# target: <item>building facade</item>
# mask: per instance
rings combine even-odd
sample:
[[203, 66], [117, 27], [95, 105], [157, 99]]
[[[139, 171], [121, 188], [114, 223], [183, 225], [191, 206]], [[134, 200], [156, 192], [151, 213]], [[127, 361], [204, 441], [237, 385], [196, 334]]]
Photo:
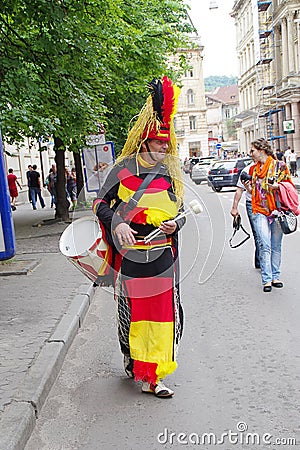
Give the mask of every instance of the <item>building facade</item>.
[[239, 94], [237, 85], [230, 86], [217, 87], [214, 91], [205, 93], [207, 111], [208, 138], [221, 138], [223, 141], [236, 140], [236, 130], [231, 124], [233, 125], [233, 118], [239, 113]]
[[[9, 144], [3, 140], [4, 155], [4, 159], [7, 170], [12, 168], [20, 183], [23, 187], [27, 188], [27, 180], [26, 173], [28, 169], [28, 165], [37, 165], [37, 170], [41, 176], [41, 180], [44, 185], [51, 166], [54, 163], [55, 153], [53, 149], [54, 143], [52, 139], [38, 141], [28, 138], [26, 138], [22, 144]], [[73, 156], [71, 152], [66, 151], [65, 156], [65, 164], [70, 167], [74, 165]], [[27, 200], [26, 188], [19, 192], [19, 200]]]
[[181, 54], [185, 55], [189, 64], [189, 68], [185, 73], [181, 80], [182, 85], [178, 103], [178, 111], [175, 117], [175, 127], [177, 138], [179, 151], [179, 155], [182, 160], [191, 156], [206, 156], [209, 154], [208, 145], [208, 136], [206, 112], [205, 92], [202, 63], [203, 59], [203, 47], [198, 36], [191, 38], [194, 44], [194, 48], [189, 50], [181, 49], [174, 57], [170, 59], [170, 64], [177, 61]]
[[279, 0], [267, 1], [245, 0], [235, 0], [231, 15], [235, 19], [239, 65], [240, 112], [235, 118], [239, 128], [239, 138], [241, 148], [248, 152], [252, 140], [258, 137], [265, 137], [270, 141], [274, 149], [279, 148], [284, 149], [289, 145], [300, 157], [300, 0]]

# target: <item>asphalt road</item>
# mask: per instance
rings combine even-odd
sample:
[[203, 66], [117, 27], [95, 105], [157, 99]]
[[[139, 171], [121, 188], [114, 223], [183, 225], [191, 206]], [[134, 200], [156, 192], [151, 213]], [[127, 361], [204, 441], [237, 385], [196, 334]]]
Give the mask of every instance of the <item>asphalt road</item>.
[[[259, 272], [253, 268], [253, 242], [249, 240], [237, 249], [229, 249], [228, 240], [232, 232], [232, 221], [229, 213], [234, 192], [226, 189], [217, 195], [205, 185], [192, 185], [188, 179], [187, 202], [196, 197], [200, 198], [206, 208], [199, 216], [190, 216], [182, 234], [182, 299], [185, 311], [185, 329], [180, 349], [177, 371], [168, 378], [168, 384], [176, 391], [173, 399], [160, 399], [140, 393], [140, 386], [127, 378], [123, 371], [121, 355], [118, 346], [115, 323], [115, 306], [111, 291], [98, 288], [87, 316], [66, 358], [61, 372], [46, 402], [25, 450], [84, 450], [186, 448], [198, 447], [208, 449], [215, 446], [224, 449], [295, 448], [294, 439], [300, 445], [299, 415], [300, 411], [300, 312], [298, 279], [300, 259], [299, 242], [299, 231], [284, 238], [283, 250], [282, 277], [286, 287], [263, 294]], [[244, 207], [242, 209], [244, 226], [249, 229]]]

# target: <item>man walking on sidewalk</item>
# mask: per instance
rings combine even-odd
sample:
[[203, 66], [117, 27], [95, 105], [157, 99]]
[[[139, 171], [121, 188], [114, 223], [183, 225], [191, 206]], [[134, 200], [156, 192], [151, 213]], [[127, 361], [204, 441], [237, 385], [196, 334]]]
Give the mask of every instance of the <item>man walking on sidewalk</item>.
[[36, 210], [37, 197], [38, 195], [39, 199], [42, 209], [43, 208], [45, 207], [45, 203], [41, 193], [41, 188], [40, 173], [36, 171], [37, 167], [38, 166], [34, 165], [32, 166], [32, 170], [29, 175], [30, 188], [30, 192], [32, 203], [33, 210]]
[[294, 151], [294, 149], [291, 149], [291, 152], [289, 158], [290, 166], [290, 170], [291, 174], [293, 177], [297, 177], [297, 156]]

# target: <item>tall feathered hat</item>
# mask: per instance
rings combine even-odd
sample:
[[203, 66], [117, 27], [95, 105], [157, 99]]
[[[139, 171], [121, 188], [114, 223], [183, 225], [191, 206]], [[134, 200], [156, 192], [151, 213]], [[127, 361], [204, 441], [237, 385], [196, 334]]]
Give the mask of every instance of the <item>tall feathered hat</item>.
[[152, 109], [153, 107], [152, 117], [150, 117], [142, 135], [142, 139], [158, 139], [166, 141], [170, 141], [170, 126], [175, 114], [177, 110], [177, 104], [180, 90], [177, 86], [173, 84], [172, 80], [165, 76], [161, 79], [153, 79], [148, 85], [150, 93], [150, 98], [152, 101]]
[[173, 84], [172, 80], [165, 76], [161, 79], [153, 79], [148, 85], [150, 92], [145, 104], [138, 115], [134, 124], [130, 129], [120, 157], [121, 158], [131, 155], [139, 151], [142, 142], [148, 139], [157, 139], [170, 141], [169, 150], [176, 152], [176, 136], [173, 123], [173, 119], [177, 109], [178, 98], [180, 91], [179, 87]]
[[172, 80], [165, 76], [161, 79], [153, 79], [148, 85], [150, 93], [134, 124], [130, 129], [125, 143], [121, 153], [116, 162], [120, 162], [123, 158], [138, 156], [143, 142], [149, 139], [156, 139], [163, 140], [168, 142], [168, 147], [166, 157], [164, 160], [164, 164], [168, 169], [171, 176], [177, 198], [182, 202], [183, 196], [182, 172], [178, 163], [178, 151], [176, 135], [174, 127], [173, 119], [176, 112], [180, 88], [173, 83]]

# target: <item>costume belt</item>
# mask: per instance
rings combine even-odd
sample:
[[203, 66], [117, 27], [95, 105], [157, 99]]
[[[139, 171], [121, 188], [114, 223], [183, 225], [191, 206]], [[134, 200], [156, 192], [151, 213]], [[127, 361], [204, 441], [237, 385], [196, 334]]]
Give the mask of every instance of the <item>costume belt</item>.
[[144, 242], [143, 237], [138, 236], [136, 239], [136, 243], [133, 245], [128, 245], [126, 244], [122, 246], [123, 251], [124, 250], [149, 250], [163, 247], [172, 246], [172, 238], [170, 237], [159, 237], [147, 243]]

